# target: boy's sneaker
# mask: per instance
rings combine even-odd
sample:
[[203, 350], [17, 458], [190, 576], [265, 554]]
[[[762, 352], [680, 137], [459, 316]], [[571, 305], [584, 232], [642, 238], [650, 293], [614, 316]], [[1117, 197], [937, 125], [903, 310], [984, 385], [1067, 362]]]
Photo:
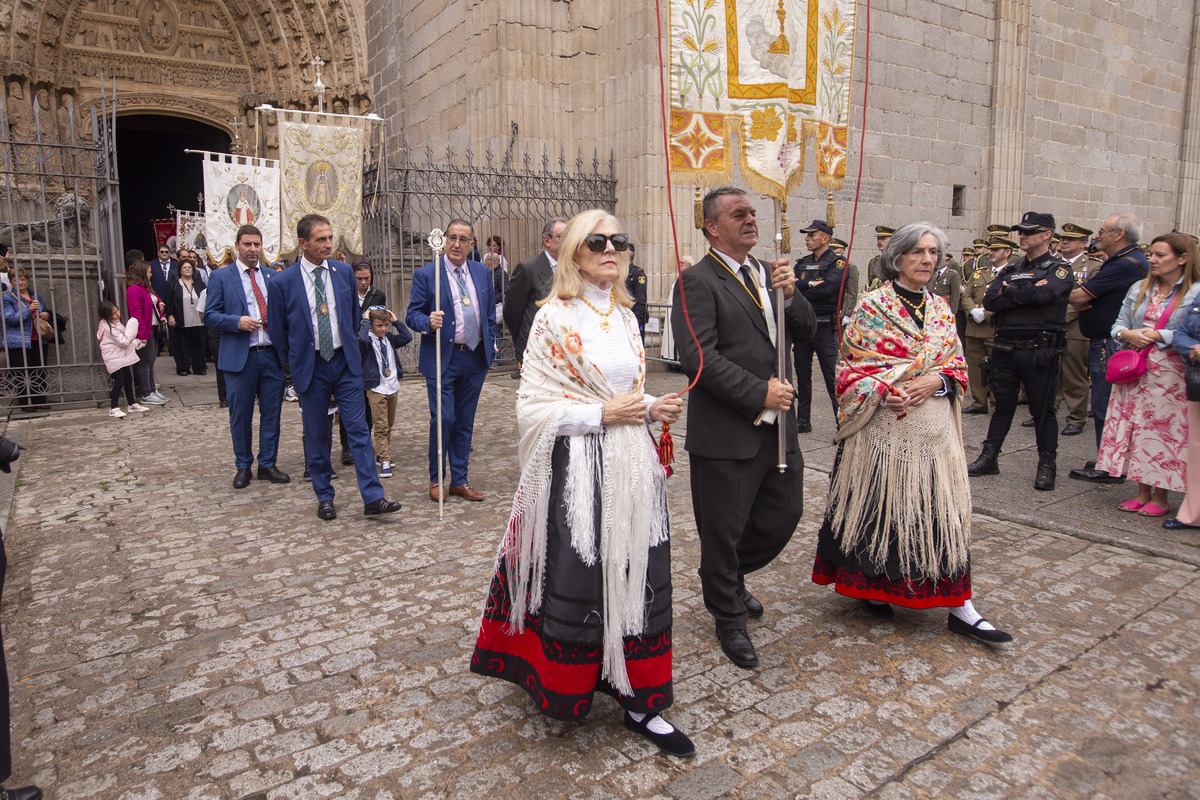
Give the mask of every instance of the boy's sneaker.
[[379, 469], [379, 474], [381, 478], [388, 478], [392, 476], [393, 462], [385, 460], [381, 462]]
[[128, 406], [128, 411], [141, 412], [146, 412], [150, 409], [138, 403], [133, 403]]
[[126, 413], [119, 408], [111, 408], [109, 412], [109, 416], [115, 418], [122, 418], [126, 416]]
[[293, 386], [286, 386], [284, 394], [284, 401], [289, 402], [298, 402], [298, 397]]
[[143, 396], [140, 401], [142, 404], [159, 405], [164, 405], [166, 402], [166, 398], [160, 399], [155, 394]]

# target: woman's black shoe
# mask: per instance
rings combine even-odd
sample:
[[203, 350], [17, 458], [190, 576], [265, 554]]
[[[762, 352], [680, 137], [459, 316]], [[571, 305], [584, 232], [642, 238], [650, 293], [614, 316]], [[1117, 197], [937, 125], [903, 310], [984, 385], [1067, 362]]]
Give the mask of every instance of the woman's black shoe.
[[877, 618], [890, 620], [894, 618], [894, 611], [890, 603], [875, 603], [863, 598], [861, 602], [863, 609], [869, 614]]
[[651, 721], [660, 715], [656, 713], [647, 714], [640, 722], [635, 721], [626, 710], [624, 714], [624, 724], [626, 728], [645, 737], [655, 744], [662, 752], [679, 757], [686, 757], [695, 754], [695, 747], [691, 739], [677, 729], [667, 734], [661, 734], [653, 732], [647, 727]]
[[977, 627], [987, 620], [982, 617], [973, 625], [967, 623], [953, 614], [948, 614], [948, 627], [950, 631], [961, 634], [988, 644], [1008, 643], [1014, 640], [1010, 634], [997, 629], [989, 630]]

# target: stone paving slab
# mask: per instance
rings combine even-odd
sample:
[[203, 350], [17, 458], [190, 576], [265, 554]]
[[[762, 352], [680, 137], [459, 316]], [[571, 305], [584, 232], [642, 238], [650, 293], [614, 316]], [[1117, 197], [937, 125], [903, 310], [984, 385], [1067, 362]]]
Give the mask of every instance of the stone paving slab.
[[[768, 611], [751, 629], [762, 664], [742, 671], [722, 656], [695, 577], [698, 555], [680, 427], [678, 472], [669, 485], [673, 525], [676, 705], [668, 716], [695, 739], [699, 753], [687, 761], [670, 760], [623, 729], [615, 702], [601, 696], [584, 724], [545, 720], [519, 688], [468, 673], [471, 646], [515, 481], [514, 383], [504, 373], [486, 384], [472, 459], [471, 483], [487, 495], [485, 503], [448, 502], [442, 521], [424, 491], [427, 418], [423, 385], [405, 381], [393, 445], [399, 468], [384, 488], [406, 506], [395, 518], [364, 519], [349, 468], [337, 482], [339, 519], [323, 524], [301, 473], [298, 408], [286, 403], [280, 467], [295, 477], [286, 487], [258, 481], [235, 493], [226, 413], [199, 394], [118, 422], [92, 410], [23, 421], [9, 428], [31, 448], [21, 457], [6, 541], [10, 562], [3, 616], [13, 689], [15, 781], [37, 781], [51, 798], [183, 798], [512, 798], [1071, 797], [1192, 797], [1200, 795], [1196, 693], [1200, 690], [1200, 582], [1192, 564], [989, 517], [975, 518], [974, 579], [978, 608], [1018, 637], [1014, 645], [994, 650], [946, 632], [944, 613], [902, 610], [883, 623], [808, 578], [828, 477], [817, 468], [806, 472], [806, 513], [795, 538], [776, 563], [748, 581]], [[654, 384], [675, 387], [679, 376], [657, 375]]]

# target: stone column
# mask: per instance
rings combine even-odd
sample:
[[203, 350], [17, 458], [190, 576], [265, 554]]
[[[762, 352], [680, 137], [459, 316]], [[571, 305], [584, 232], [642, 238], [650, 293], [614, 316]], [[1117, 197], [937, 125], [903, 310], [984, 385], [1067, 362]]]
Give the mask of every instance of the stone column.
[[988, 201], [985, 209], [987, 221], [1018, 220], [1021, 213], [1026, 129], [1026, 102], [1029, 74], [1029, 36], [1032, 0], [997, 0], [995, 48], [993, 57], [992, 112], [989, 147], [990, 167]]
[[1195, 50], [1200, 42], [1200, 9], [1193, 14], [1192, 46], [1189, 50], [1190, 57], [1180, 163], [1180, 179], [1176, 218], [1176, 224], [1179, 230], [1194, 234], [1200, 231], [1200, 57]]

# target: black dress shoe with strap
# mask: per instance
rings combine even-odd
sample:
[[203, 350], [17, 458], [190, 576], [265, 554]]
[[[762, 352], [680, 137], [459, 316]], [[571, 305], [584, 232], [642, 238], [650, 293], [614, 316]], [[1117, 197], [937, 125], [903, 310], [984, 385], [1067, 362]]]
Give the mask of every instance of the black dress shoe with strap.
[[867, 613], [877, 618], [889, 620], [894, 619], [894, 610], [891, 604], [884, 602], [879, 603], [873, 602], [867, 599], [861, 599], [861, 606]]
[[948, 627], [950, 631], [961, 634], [988, 644], [998, 644], [1011, 642], [1013, 638], [1009, 633], [996, 629], [983, 629], [978, 626], [987, 621], [982, 617], [973, 624], [969, 624], [953, 614], [948, 614]]
[[387, 514], [401, 511], [402, 503], [381, 498], [364, 506], [364, 515], [373, 516]]
[[31, 785], [14, 789], [0, 789], [0, 800], [41, 800], [42, 796], [42, 792], [39, 787]]
[[755, 649], [745, 629], [729, 629], [727, 630], [719, 630], [717, 634], [720, 640], [722, 650], [730, 660], [738, 666], [744, 668], [753, 668], [759, 664]]
[[657, 733], [649, 729], [650, 723], [661, 715], [657, 713], [647, 713], [640, 722], [633, 719], [629, 712], [625, 710], [624, 717], [624, 724], [627, 729], [645, 737], [655, 744], [664, 753], [679, 757], [687, 757], [695, 754], [695, 747], [691, 739], [677, 729], [667, 733]]
[[273, 483], [280, 484], [290, 482], [290, 476], [273, 466], [266, 467], [260, 466], [256, 477], [260, 480], [268, 480]]
[[747, 590], [742, 586], [738, 591], [738, 597], [743, 603], [749, 617], [756, 618], [761, 618], [765, 612], [763, 605]]
[[336, 518], [336, 511], [332, 500], [325, 500], [318, 503], [317, 515], [319, 519], [328, 521]]
[[252, 476], [252, 471], [248, 468], [239, 468], [236, 473], [232, 483], [233, 489], [243, 489], [249, 486]]

